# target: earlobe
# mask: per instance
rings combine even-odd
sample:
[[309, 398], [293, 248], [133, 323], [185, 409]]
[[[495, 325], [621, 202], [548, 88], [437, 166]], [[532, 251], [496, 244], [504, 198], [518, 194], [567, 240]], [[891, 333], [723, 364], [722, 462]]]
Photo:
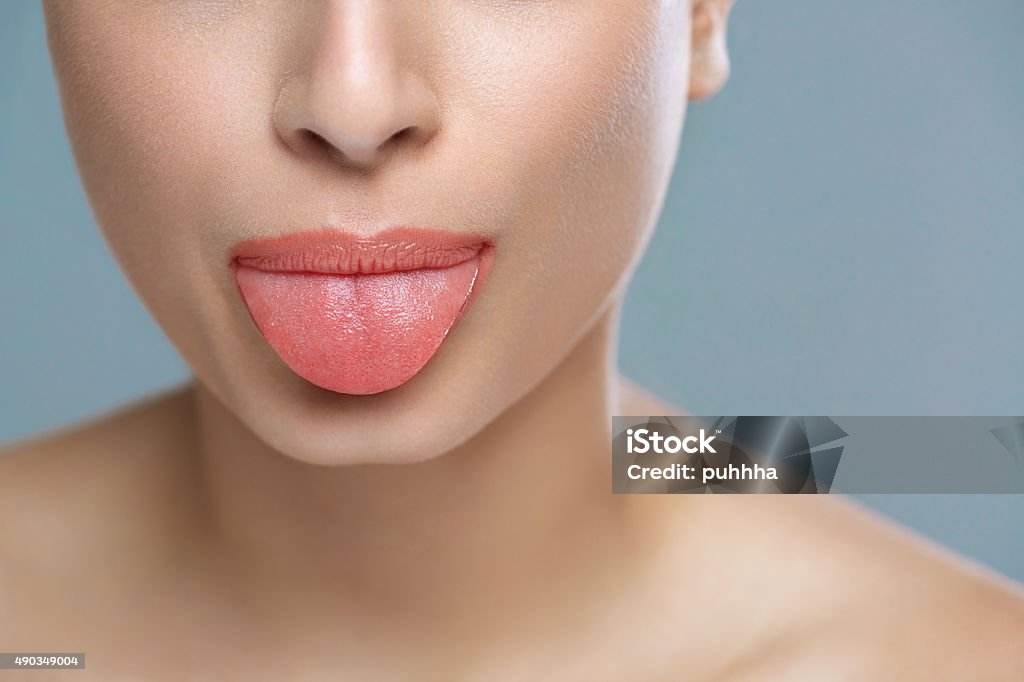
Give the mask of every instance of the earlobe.
[[727, 80], [730, 70], [730, 63], [727, 45], [727, 24], [733, 0], [693, 0], [692, 15], [691, 60], [689, 94], [690, 100], [700, 100], [711, 96], [718, 92]]

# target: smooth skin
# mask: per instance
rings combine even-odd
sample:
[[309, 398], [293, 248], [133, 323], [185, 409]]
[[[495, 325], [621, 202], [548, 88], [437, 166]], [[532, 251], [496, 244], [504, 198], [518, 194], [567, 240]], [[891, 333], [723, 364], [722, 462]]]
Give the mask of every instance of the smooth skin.
[[[88, 669], [32, 679], [119, 680], [580, 680], [1024, 680], [1024, 595], [1018, 585], [944, 552], [837, 497], [612, 496], [607, 455], [611, 414], [680, 414], [619, 376], [614, 363], [622, 294], [660, 211], [688, 102], [715, 94], [730, 72], [725, 40], [730, 0], [407, 0], [49, 0], [44, 6], [69, 137], [98, 224], [136, 291], [194, 371], [193, 383], [13, 448], [0, 457], [0, 650], [86, 651]], [[226, 268], [224, 256], [238, 240], [326, 226], [371, 234], [397, 223], [485, 234], [495, 243], [495, 268], [472, 308], [423, 371], [402, 387], [372, 396], [344, 396], [311, 386], [286, 369], [254, 327]]]

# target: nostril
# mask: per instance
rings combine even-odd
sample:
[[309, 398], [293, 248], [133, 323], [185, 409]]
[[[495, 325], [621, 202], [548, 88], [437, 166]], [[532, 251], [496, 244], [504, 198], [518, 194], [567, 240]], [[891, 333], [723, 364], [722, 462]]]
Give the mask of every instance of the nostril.
[[349, 163], [350, 161], [344, 150], [340, 149], [319, 133], [309, 129], [304, 129], [300, 131], [300, 138], [302, 145], [308, 149], [311, 153], [318, 155], [328, 160], [339, 163]]
[[302, 146], [312, 153], [320, 155], [334, 161], [344, 163], [369, 163], [369, 157], [401, 146], [408, 140], [416, 136], [417, 126], [408, 126], [397, 131], [378, 144], [374, 144], [362, 147], [353, 140], [339, 146], [323, 135], [313, 130], [306, 128], [299, 130], [298, 138]]
[[320, 151], [327, 152], [333, 147], [323, 136], [309, 129], [305, 129], [301, 131], [304, 142], [310, 146]]
[[414, 127], [410, 126], [397, 131], [384, 144], [392, 144], [400, 142], [413, 135]]
[[386, 139], [379, 145], [378, 150], [384, 152], [394, 153], [407, 146], [411, 146], [416, 144], [416, 139], [420, 136], [421, 128], [414, 126], [407, 126], [395, 132]]

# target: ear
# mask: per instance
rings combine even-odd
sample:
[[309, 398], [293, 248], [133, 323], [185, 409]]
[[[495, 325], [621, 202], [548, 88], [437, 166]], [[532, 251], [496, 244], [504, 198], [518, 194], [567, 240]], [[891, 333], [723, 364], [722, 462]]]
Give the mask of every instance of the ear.
[[692, 0], [692, 20], [691, 61], [689, 95], [690, 100], [700, 100], [711, 96], [720, 90], [729, 76], [730, 66], [726, 37], [729, 14], [734, 0]]

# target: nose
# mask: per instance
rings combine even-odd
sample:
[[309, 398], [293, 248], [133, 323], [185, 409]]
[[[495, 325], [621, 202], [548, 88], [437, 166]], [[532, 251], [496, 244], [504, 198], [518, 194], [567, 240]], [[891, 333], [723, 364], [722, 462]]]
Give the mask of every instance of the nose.
[[325, 0], [317, 5], [318, 14], [301, 27], [295, 43], [297, 54], [302, 55], [281, 86], [274, 109], [274, 124], [279, 136], [292, 151], [304, 157], [326, 157], [339, 164], [362, 169], [372, 168], [395, 154], [423, 146], [436, 135], [439, 124], [439, 107], [435, 91], [417, 70], [411, 43], [416, 37], [413, 31], [404, 31], [398, 8], [402, 3], [380, 2], [376, 0]]

